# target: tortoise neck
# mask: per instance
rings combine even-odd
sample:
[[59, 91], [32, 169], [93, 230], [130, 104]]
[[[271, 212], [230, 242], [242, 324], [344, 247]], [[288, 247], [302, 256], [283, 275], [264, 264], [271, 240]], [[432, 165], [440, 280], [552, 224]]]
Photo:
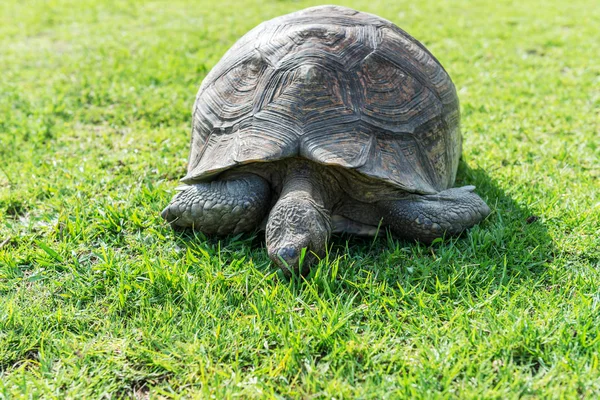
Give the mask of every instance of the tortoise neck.
[[326, 172], [326, 168], [304, 160], [294, 160], [288, 163], [286, 174], [283, 180], [280, 198], [289, 197], [312, 199], [319, 206], [330, 210], [337, 201], [339, 191], [337, 187], [337, 181]]
[[332, 185], [327, 169], [305, 160], [292, 159], [286, 161], [285, 167], [281, 171], [281, 184], [280, 195], [270, 212], [266, 228], [266, 242], [270, 257], [285, 270], [299, 270], [301, 255], [306, 250], [306, 254], [315, 254], [320, 257], [326, 253], [326, 244], [332, 232], [331, 215], [337, 185]]

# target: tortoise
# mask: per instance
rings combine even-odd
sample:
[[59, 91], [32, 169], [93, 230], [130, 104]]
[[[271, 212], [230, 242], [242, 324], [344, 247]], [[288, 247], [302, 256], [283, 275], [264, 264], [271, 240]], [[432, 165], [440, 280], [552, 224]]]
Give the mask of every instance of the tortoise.
[[375, 235], [382, 226], [401, 238], [428, 243], [439, 237], [457, 235], [478, 223], [490, 213], [488, 206], [474, 191], [474, 186], [453, 188], [462, 147], [458, 97], [450, 77], [435, 57], [418, 41], [392, 23], [377, 16], [338, 6], [319, 6], [281, 16], [258, 25], [232, 46], [202, 82], [193, 109], [192, 137], [187, 174], [172, 201], [160, 215], [173, 226], [193, 228], [208, 234], [228, 235], [264, 227], [269, 257], [289, 275], [292, 271], [306, 273], [315, 259], [323, 255], [332, 232], [346, 232], [363, 235]]

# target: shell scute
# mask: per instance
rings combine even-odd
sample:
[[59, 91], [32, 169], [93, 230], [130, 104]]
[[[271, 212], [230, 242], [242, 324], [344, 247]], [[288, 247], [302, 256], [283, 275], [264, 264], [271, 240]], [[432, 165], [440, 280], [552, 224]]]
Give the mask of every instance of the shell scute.
[[260, 25], [241, 38], [206, 77], [198, 93], [194, 110], [192, 141], [186, 182], [208, 179], [218, 173], [241, 164], [279, 160], [290, 157], [303, 157], [319, 163], [353, 169], [365, 176], [382, 181], [407, 191], [421, 193], [434, 193], [453, 185], [461, 149], [458, 100], [454, 86], [445, 70], [424, 46], [390, 22], [375, 16], [336, 6], [321, 6], [280, 17]]

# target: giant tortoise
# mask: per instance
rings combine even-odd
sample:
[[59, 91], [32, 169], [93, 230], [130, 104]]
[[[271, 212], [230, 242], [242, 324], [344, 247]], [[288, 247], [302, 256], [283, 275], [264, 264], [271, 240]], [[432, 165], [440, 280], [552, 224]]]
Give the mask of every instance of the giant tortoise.
[[285, 15], [260, 24], [236, 42], [205, 78], [198, 92], [193, 110], [193, 128], [187, 174], [172, 201], [161, 214], [173, 226], [190, 227], [208, 234], [225, 235], [254, 230], [266, 225], [266, 244], [270, 258], [287, 273], [298, 270], [302, 253], [308, 255], [302, 273], [310, 265], [311, 259], [323, 255], [332, 232], [342, 231], [361, 234], [375, 234], [379, 228], [388, 228], [399, 237], [427, 242], [443, 236], [456, 235], [478, 223], [491, 212], [472, 186], [453, 188], [462, 146], [458, 97], [450, 77], [433, 55], [418, 41], [390, 22], [377, 16], [338, 6], [320, 6]]

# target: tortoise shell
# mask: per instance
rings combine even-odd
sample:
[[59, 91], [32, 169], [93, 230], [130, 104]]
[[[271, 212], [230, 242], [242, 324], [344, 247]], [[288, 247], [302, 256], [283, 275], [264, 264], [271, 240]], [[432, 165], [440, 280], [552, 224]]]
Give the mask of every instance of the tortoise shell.
[[322, 164], [352, 169], [364, 175], [413, 193], [434, 193], [453, 186], [461, 150], [461, 138], [459, 126], [459, 104], [454, 85], [443, 67], [423, 45], [392, 23], [377, 16], [338, 6], [320, 6], [285, 15], [260, 24], [235, 43], [203, 81], [194, 104], [192, 138], [187, 175], [182, 180], [187, 183], [207, 180], [220, 172], [243, 164], [274, 161], [292, 157], [300, 157]]

